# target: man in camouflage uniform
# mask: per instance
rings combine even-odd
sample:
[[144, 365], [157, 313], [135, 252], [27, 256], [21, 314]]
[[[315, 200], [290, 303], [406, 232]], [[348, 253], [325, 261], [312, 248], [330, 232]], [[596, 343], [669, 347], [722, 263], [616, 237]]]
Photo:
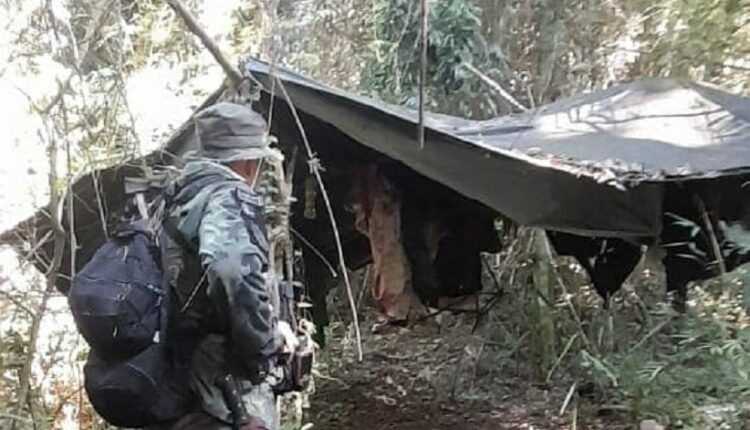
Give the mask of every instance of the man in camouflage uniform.
[[[280, 354], [289, 353], [295, 339], [289, 326], [275, 318], [265, 277], [269, 258], [261, 197], [253, 191], [263, 157], [269, 153], [265, 119], [251, 110], [238, 104], [219, 103], [200, 112], [194, 117], [198, 150], [189, 156], [183, 171], [167, 192], [168, 214], [166, 224], [170, 238], [165, 248], [165, 271], [171, 286], [169, 342], [177, 349], [176, 357], [185, 357], [185, 367], [190, 372], [191, 384], [200, 404], [198, 410], [172, 425], [172, 429], [219, 429], [276, 430], [278, 426], [274, 388], [277, 381], [274, 370]], [[248, 416], [241, 420], [232, 409], [232, 399], [227, 397], [227, 374], [233, 377], [232, 387], [241, 399]]]

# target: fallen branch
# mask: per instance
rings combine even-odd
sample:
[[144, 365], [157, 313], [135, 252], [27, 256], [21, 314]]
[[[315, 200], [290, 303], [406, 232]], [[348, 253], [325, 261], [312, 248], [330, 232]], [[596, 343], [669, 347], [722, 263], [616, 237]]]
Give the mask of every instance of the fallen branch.
[[519, 102], [507, 91], [498, 83], [467, 62], [463, 62], [462, 66], [472, 73], [476, 75], [479, 79], [492, 88], [508, 103], [524, 112], [530, 111], [528, 108]]
[[338, 378], [328, 375], [326, 375], [322, 373], [318, 370], [313, 368], [312, 373], [316, 378], [324, 379], [322, 380], [327, 380], [338, 383], [339, 384], [346, 389], [349, 389], [351, 386], [344, 381]]
[[478, 316], [480, 311], [476, 309], [466, 309], [446, 307], [444, 308], [435, 308], [438, 309], [427, 314], [421, 316], [415, 320], [419, 323], [423, 322], [431, 318], [433, 318], [442, 314], [448, 312], [455, 314], [473, 314]]
[[346, 289], [354, 326], [357, 343], [358, 359], [361, 362], [363, 358], [363, 353], [360, 329], [356, 305], [345, 262], [344, 253], [339, 231], [328, 193], [326, 189], [320, 173], [321, 166], [319, 160], [315, 157], [298, 113], [282, 81], [278, 78], [274, 76], [281, 93], [289, 107], [301, 136], [308, 156], [310, 169], [315, 178], [322, 193], [323, 199], [328, 213], [336, 244], [339, 260], [341, 270]]
[[576, 391], [577, 385], [577, 381], [575, 381], [571, 386], [567, 394], [559, 412], [559, 416], [563, 416], [568, 406], [573, 399]]

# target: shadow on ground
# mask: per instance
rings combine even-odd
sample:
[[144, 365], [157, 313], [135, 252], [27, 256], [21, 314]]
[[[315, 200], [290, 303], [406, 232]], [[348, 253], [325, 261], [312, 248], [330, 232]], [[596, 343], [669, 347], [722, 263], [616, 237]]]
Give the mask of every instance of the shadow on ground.
[[356, 362], [353, 342], [343, 326], [334, 326], [328, 348], [320, 353], [315, 392], [311, 399], [306, 421], [313, 424], [315, 429], [333, 430], [346, 429], [393, 430], [497, 429], [613, 429], [626, 427], [596, 416], [593, 408], [584, 404], [568, 404], [561, 415], [570, 383], [562, 380], [545, 387], [530, 383], [523, 364], [509, 358], [500, 364], [495, 360], [490, 364], [486, 357], [508, 357], [507, 352], [471, 334], [473, 319], [466, 316], [445, 316], [439, 326], [434, 320], [410, 329], [400, 329], [384, 335], [370, 334], [368, 325], [363, 324], [365, 357], [363, 363]]

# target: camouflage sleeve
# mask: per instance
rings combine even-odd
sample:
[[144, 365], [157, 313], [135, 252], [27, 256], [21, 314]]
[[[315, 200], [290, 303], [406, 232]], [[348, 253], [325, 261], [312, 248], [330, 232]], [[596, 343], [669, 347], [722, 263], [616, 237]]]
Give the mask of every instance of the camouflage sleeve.
[[268, 261], [268, 248], [265, 228], [262, 218], [262, 208], [257, 198], [240, 187], [232, 186], [218, 191], [211, 196], [200, 223], [199, 238], [201, 262], [208, 276], [208, 293], [220, 313], [228, 316], [230, 323], [230, 337], [248, 370], [257, 371], [260, 364], [264, 368], [276, 351], [275, 333], [276, 327], [264, 274]]

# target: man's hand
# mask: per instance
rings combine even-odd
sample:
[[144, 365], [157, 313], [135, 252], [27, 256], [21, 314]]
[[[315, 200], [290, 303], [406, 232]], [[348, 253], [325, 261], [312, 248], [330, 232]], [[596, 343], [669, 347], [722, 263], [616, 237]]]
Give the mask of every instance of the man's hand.
[[277, 351], [279, 355], [277, 370], [280, 374], [280, 378], [274, 388], [276, 395], [282, 395], [292, 391], [302, 391], [308, 386], [309, 376], [312, 370], [313, 352], [313, 343], [309, 336], [303, 329], [300, 335], [294, 333], [289, 324], [285, 321], [279, 321], [277, 324], [277, 340], [281, 344]]
[[280, 340], [279, 354], [285, 355], [289, 356], [293, 354], [297, 347], [298, 347], [299, 341], [296, 335], [290, 326], [286, 321], [278, 321], [277, 326], [277, 336]]

